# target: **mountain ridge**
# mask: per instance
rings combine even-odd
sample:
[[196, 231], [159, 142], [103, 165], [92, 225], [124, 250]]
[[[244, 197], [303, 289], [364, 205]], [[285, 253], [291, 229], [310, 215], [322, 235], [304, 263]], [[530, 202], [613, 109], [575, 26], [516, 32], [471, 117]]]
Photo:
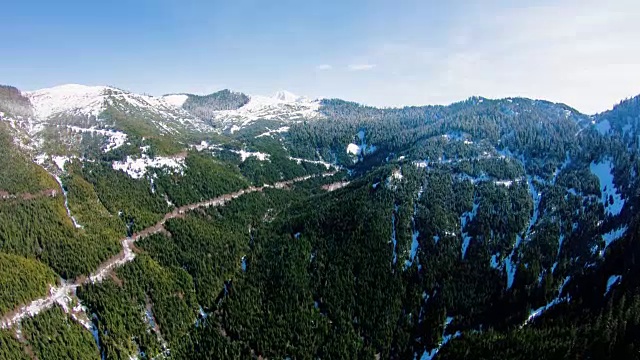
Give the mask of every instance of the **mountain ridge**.
[[[177, 358], [189, 358], [197, 345], [214, 357], [216, 349], [275, 358], [429, 358], [469, 351], [475, 354], [497, 347], [504, 337], [520, 339], [558, 330], [556, 319], [593, 333], [580, 334], [596, 344], [603, 301], [626, 310], [620, 296], [633, 296], [632, 271], [611, 265], [624, 259], [638, 221], [640, 160], [637, 124], [640, 114], [635, 100], [624, 101], [612, 111], [589, 117], [566, 105], [523, 98], [490, 99], [475, 97], [448, 105], [377, 108], [337, 99], [311, 100], [285, 93], [270, 97], [251, 96], [226, 90], [203, 96], [176, 94], [156, 98], [112, 88], [72, 86], [24, 94], [12, 87], [0, 87], [0, 152], [0, 190], [10, 195], [0, 203], [0, 250], [45, 267], [62, 279], [82, 278], [122, 250], [121, 240], [152, 226], [173, 210], [245, 188], [310, 176], [308, 183], [297, 183], [286, 193], [273, 189], [234, 200], [224, 209], [206, 209], [168, 219], [164, 230], [136, 244], [142, 251], [100, 283], [78, 286], [78, 304], [95, 317], [85, 326], [96, 334], [98, 350], [110, 358], [163, 353], [168, 347]], [[42, 277], [24, 274], [28, 289], [19, 299], [48, 298]], [[581, 345], [572, 332], [561, 340], [567, 352], [594, 354], [595, 346]], [[26, 324], [53, 316], [53, 309], [23, 320]], [[230, 335], [214, 346], [208, 344], [220, 330]], [[59, 314], [72, 317], [83, 311], [63, 307]], [[11, 309], [19, 305], [2, 297], [0, 307]], [[337, 170], [334, 180], [320, 176], [333, 168]], [[58, 183], [63, 194], [46, 195]], [[619, 315], [622, 321], [636, 321], [632, 315]], [[590, 314], [586, 321], [576, 322], [582, 312]], [[26, 232], [19, 223], [35, 224]], [[10, 194], [41, 194], [24, 198]]]

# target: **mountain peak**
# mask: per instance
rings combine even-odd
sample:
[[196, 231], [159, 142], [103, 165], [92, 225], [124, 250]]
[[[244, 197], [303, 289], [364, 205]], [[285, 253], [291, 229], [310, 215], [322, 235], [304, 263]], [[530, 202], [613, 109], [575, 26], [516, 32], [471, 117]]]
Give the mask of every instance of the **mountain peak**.
[[104, 101], [104, 96], [108, 90], [116, 90], [106, 86], [90, 86], [75, 84], [66, 84], [24, 93], [24, 95], [30, 99], [38, 116], [44, 118], [57, 113], [73, 109], [82, 108], [88, 109], [88, 113], [95, 115], [99, 112]]
[[291, 92], [284, 90], [279, 90], [273, 97], [274, 99], [285, 102], [299, 102], [305, 98], [300, 96], [299, 96]]

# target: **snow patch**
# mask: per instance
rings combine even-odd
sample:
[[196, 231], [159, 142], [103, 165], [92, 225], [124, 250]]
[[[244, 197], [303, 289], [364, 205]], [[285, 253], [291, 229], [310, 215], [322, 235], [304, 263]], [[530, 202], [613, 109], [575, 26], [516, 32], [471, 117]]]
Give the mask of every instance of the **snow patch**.
[[[416, 224], [416, 218], [418, 211], [416, 203], [414, 202], [414, 206], [412, 218], [411, 222], [412, 226], [412, 239], [411, 248], [410, 252], [409, 257], [405, 262], [405, 269], [411, 267], [415, 259], [419, 246], [418, 238], [420, 233], [417, 229]], [[416, 201], [420, 199], [423, 192], [422, 186], [418, 192]]]
[[281, 91], [272, 96], [250, 96], [248, 103], [236, 110], [226, 110], [214, 112], [214, 119], [227, 125], [234, 125], [235, 132], [245, 127], [260, 119], [285, 121], [294, 123], [310, 119], [315, 119], [321, 117], [320, 110], [320, 100], [310, 100], [305, 97], [298, 96], [286, 91]]
[[513, 182], [512, 180], [497, 180], [499, 181], [495, 181], [494, 184], [499, 186], [503, 186], [507, 187], [507, 188], [512, 186]]
[[231, 151], [238, 154], [241, 156], [241, 161], [244, 162], [247, 158], [252, 157], [256, 157], [258, 160], [263, 161], [268, 161], [270, 156], [270, 155], [265, 153], [259, 152], [250, 152], [243, 150], [239, 150], [241, 151]]
[[141, 179], [147, 172], [147, 168], [166, 168], [178, 172], [182, 170], [184, 166], [184, 159], [182, 158], [160, 157], [150, 158], [144, 153], [141, 158], [134, 159], [128, 155], [126, 161], [114, 161], [111, 167], [115, 170], [120, 170], [126, 172], [132, 179]]
[[357, 156], [361, 154], [361, 147], [355, 144], [351, 143], [347, 146], [346, 151], [349, 154], [355, 155]]
[[500, 265], [499, 267], [500, 261], [499, 263], [499, 258], [498, 254], [493, 254], [491, 258], [490, 265], [491, 267], [495, 269], [499, 269]]
[[476, 217], [479, 206], [478, 203], [475, 202], [474, 201], [472, 211], [463, 213], [460, 218], [463, 240], [461, 248], [461, 258], [464, 259], [469, 245], [471, 240], [471, 238], [465, 230], [467, 224], [471, 222]]
[[51, 156], [52, 160], [61, 171], [64, 171], [64, 167], [67, 162], [71, 160], [70, 159], [69, 157], [61, 156]]
[[104, 136], [109, 139], [109, 143], [105, 147], [103, 151], [106, 152], [117, 148], [125, 144], [127, 140], [127, 134], [122, 132], [110, 130], [102, 129], [97, 129], [96, 127], [84, 128], [79, 127], [75, 126], [66, 126], [71, 130], [76, 132], [96, 134]]
[[288, 103], [301, 102], [308, 101], [308, 99], [304, 97], [294, 94], [286, 90], [279, 90], [273, 97], [273, 99], [284, 102]]
[[603, 240], [605, 241], [605, 248], [607, 247], [613, 242], [617, 240], [623, 236], [626, 232], [629, 226], [625, 225], [624, 226], [620, 226], [620, 227], [602, 235]]
[[23, 94], [30, 99], [35, 111], [36, 117], [44, 119], [56, 114], [66, 112], [70, 112], [81, 115], [97, 116], [105, 109], [106, 94], [111, 88], [103, 86], [88, 86], [73, 84], [69, 84], [25, 93]]
[[474, 144], [472, 143], [474, 142], [470, 140], [467, 135], [460, 132], [449, 132], [440, 136], [447, 141], [458, 141], [462, 142], [466, 145]]
[[181, 108], [188, 98], [188, 95], [180, 94], [176, 94], [174, 95], [166, 95], [162, 97], [162, 99], [171, 105], [172, 105], [178, 108]]
[[[109, 105], [128, 112], [132, 109], [157, 115], [167, 120], [173, 121], [173, 123], [164, 121], [154, 121], [154, 124], [168, 133], [177, 132], [173, 125], [183, 126], [202, 131], [210, 131], [211, 127], [182, 109], [171, 104], [163, 98], [136, 94], [115, 88], [103, 86], [89, 86], [70, 84], [24, 93], [30, 100], [34, 107], [36, 118], [43, 120], [51, 118], [59, 114], [82, 116], [92, 116], [97, 118]], [[176, 120], [180, 124], [175, 124]]]
[[596, 130], [602, 135], [604, 135], [608, 134], [611, 128], [611, 126], [609, 120], [605, 120], [600, 122], [595, 125]]
[[81, 226], [77, 221], [71, 214], [70, 210], [68, 206], [68, 199], [67, 192], [65, 189], [59, 176], [55, 175], [54, 176], [55, 180], [57, 181], [63, 193], [64, 201], [64, 206], [66, 210], [67, 214], [67, 215], [71, 220], [75, 228], [82, 228], [82, 224]]
[[[619, 215], [625, 203], [625, 201], [618, 192], [613, 181], [613, 165], [610, 159], [608, 159], [598, 163], [592, 162], [590, 165], [590, 170], [594, 175], [598, 177], [600, 185], [601, 197], [600, 201], [604, 206], [606, 215], [616, 216]], [[610, 203], [610, 197], [614, 201]]]
[[301, 158], [289, 157], [289, 160], [296, 161], [296, 162], [298, 165], [304, 162], [318, 165], [322, 165], [325, 166], [326, 169], [330, 169], [331, 166], [338, 166], [328, 163], [328, 162], [313, 160], [303, 159]]
[[[533, 210], [526, 233], [525, 234], [525, 238], [528, 238], [534, 225], [536, 224], [539, 216], [539, 206], [542, 196], [541, 192], [537, 191], [534, 186], [532, 176], [527, 177], [528, 188], [532, 198], [533, 204]], [[554, 183], [557, 176], [558, 171], [554, 176]], [[561, 169], [565, 167], [564, 163]], [[567, 161], [564, 162], [567, 164]]]
[[277, 133], [284, 133], [289, 131], [290, 127], [288, 126], [283, 126], [279, 128], [274, 130], [268, 130], [268, 131], [256, 136], [256, 138], [264, 137], [269, 136], [269, 137]]
[[419, 360], [432, 360], [436, 356], [440, 349], [450, 341], [460, 336], [461, 334], [459, 331], [453, 334], [446, 334], [446, 330], [449, 324], [453, 321], [453, 317], [447, 317], [445, 320], [444, 327], [442, 335], [442, 339], [436, 348], [429, 351], [425, 350]]
[[395, 265], [397, 261], [397, 248], [396, 227], [396, 214], [399, 208], [398, 205], [394, 205], [394, 209], [391, 216], [392, 228], [391, 242], [393, 245], [393, 258], [392, 262], [394, 266]]
[[350, 154], [357, 156], [362, 156], [373, 153], [378, 149], [375, 145], [367, 144], [365, 138], [365, 134], [364, 130], [360, 130], [356, 135], [359, 139], [360, 145], [353, 143], [348, 144], [346, 151], [349, 155]]
[[405, 269], [411, 267], [415, 258], [416, 255], [419, 248], [419, 244], [418, 239], [419, 235], [419, 231], [415, 229], [415, 222], [413, 226], [413, 227], [411, 248], [410, 252], [409, 259], [405, 261]]
[[506, 288], [509, 289], [512, 287], [514, 280], [517, 267], [516, 264], [514, 264], [512, 259], [515, 253], [522, 241], [522, 237], [520, 235], [516, 235], [516, 241], [513, 247], [511, 252], [505, 260], [505, 266], [507, 277], [507, 284]]
[[622, 276], [620, 275], [611, 275], [608, 279], [607, 283], [607, 287], [604, 295], [607, 295], [610, 291], [612, 287], [618, 283], [622, 278]]
[[56, 304], [60, 305], [65, 312], [69, 312], [73, 294], [78, 286], [74, 284], [69, 284], [63, 281], [59, 287], [50, 287], [49, 291], [49, 295], [45, 298], [35, 300], [19, 309], [14, 316], [0, 323], [0, 328], [5, 329], [15, 324], [19, 323], [23, 318], [35, 316], [45, 310], [52, 307]]
[[557, 295], [554, 299], [545, 305], [541, 307], [531, 311], [528, 317], [523, 325], [530, 323], [534, 319], [549, 309], [558, 304], [565, 301], [570, 301], [570, 297], [569, 295], [562, 297], [563, 290], [564, 288], [571, 278], [571, 276], [567, 276], [559, 287]]

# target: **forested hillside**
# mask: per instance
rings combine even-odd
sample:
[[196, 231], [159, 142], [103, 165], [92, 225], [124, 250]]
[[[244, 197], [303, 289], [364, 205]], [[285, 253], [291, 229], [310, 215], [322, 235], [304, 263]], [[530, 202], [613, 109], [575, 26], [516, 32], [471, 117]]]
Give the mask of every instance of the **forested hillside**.
[[218, 359], [349, 359], [638, 358], [640, 309], [638, 270], [639, 141], [640, 98], [627, 99], [601, 115], [587, 116], [566, 105], [522, 98], [490, 99], [475, 97], [452, 105], [381, 109], [339, 100], [313, 101], [284, 92], [269, 98], [224, 91], [205, 96], [173, 95], [157, 98], [113, 88], [75, 85], [24, 93], [10, 86], [0, 90], [0, 359], [127, 359], [131, 358]]

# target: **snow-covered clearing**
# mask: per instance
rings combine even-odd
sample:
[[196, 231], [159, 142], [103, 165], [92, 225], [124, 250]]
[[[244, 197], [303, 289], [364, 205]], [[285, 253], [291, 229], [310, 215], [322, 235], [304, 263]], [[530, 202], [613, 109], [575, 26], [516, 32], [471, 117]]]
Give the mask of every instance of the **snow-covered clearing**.
[[608, 279], [607, 283], [607, 287], [605, 293], [605, 295], [609, 293], [612, 287], [617, 284], [621, 281], [622, 277], [621, 275], [611, 275]]
[[477, 214], [479, 206], [478, 202], [473, 202], [473, 206], [471, 211], [463, 213], [460, 218], [461, 228], [463, 240], [461, 248], [461, 258], [464, 259], [469, 245], [471, 240], [471, 238], [465, 230], [467, 224], [471, 223]]
[[302, 162], [314, 164], [321, 165], [325, 166], [326, 169], [330, 169], [331, 166], [338, 168], [338, 166], [324, 161], [312, 160], [305, 159], [292, 157], [289, 157], [289, 160], [296, 161], [297, 164], [301, 164]]
[[612, 242], [616, 241], [624, 235], [628, 229], [628, 225], [625, 225], [621, 226], [602, 235], [602, 237], [605, 242], [605, 248], [609, 246]]
[[66, 126], [71, 130], [77, 132], [88, 133], [100, 135], [107, 137], [109, 139], [109, 143], [105, 147], [103, 151], [106, 152], [117, 148], [125, 144], [127, 140], [127, 134], [122, 132], [112, 130], [102, 129], [98, 129], [94, 127], [88, 128], [83, 128], [75, 126]]
[[355, 144], [351, 143], [347, 145], [346, 151], [349, 155], [350, 154], [358, 156], [361, 152], [361, 147]]
[[98, 116], [104, 110], [106, 98], [106, 93], [110, 88], [103, 86], [88, 86], [73, 84], [70, 84], [24, 93], [24, 95], [29, 98], [35, 110], [36, 116], [42, 119], [46, 119], [55, 114], [65, 112], [71, 112], [80, 115]]
[[516, 269], [518, 265], [513, 262], [513, 258], [516, 252], [522, 241], [522, 237], [520, 235], [516, 235], [516, 241], [514, 245], [510, 254], [504, 260], [505, 264], [505, 268], [507, 276], [507, 283], [506, 288], [509, 289], [512, 287], [514, 281]]
[[239, 154], [241, 158], [241, 161], [244, 162], [247, 158], [252, 157], [254, 157], [261, 161], [268, 161], [270, 156], [270, 155], [265, 153], [259, 152], [251, 152], [243, 150], [238, 151], [234, 150], [231, 151], [238, 154]]
[[[605, 208], [605, 213], [608, 215], [615, 216], [619, 215], [625, 203], [625, 201], [615, 187], [613, 180], [613, 162], [609, 159], [597, 163], [593, 162], [590, 165], [590, 171], [600, 180], [601, 202]], [[609, 202], [612, 198], [613, 202]]]
[[261, 134], [256, 136], [256, 138], [271, 136], [274, 134], [288, 132], [290, 128], [289, 126], [283, 126], [279, 128], [274, 130], [269, 130]]
[[141, 179], [146, 173], [149, 168], [163, 168], [168, 169], [174, 172], [181, 172], [184, 167], [184, 158], [178, 157], [161, 157], [149, 158], [145, 153], [139, 158], [135, 159], [127, 155], [127, 161], [114, 161], [111, 167], [115, 170], [120, 170], [126, 172], [132, 179]]
[[[259, 152], [254, 152], [243, 150], [225, 149], [219, 145], [210, 144], [206, 141], [203, 141], [199, 144], [190, 146], [198, 151], [206, 150], [221, 151], [227, 150], [228, 151], [240, 155], [242, 163], [243, 162], [250, 157], [254, 157], [261, 161], [269, 161], [270, 154]], [[293, 160], [298, 161], [299, 164], [301, 161], [310, 162], [314, 162], [310, 160], [291, 158], [289, 159]], [[322, 162], [317, 162], [324, 164]]]
[[214, 115], [216, 120], [227, 125], [225, 129], [233, 132], [241, 130], [258, 120], [277, 120], [289, 122], [298, 122], [303, 120], [314, 119], [321, 117], [320, 110], [320, 100], [311, 100], [305, 97], [295, 95], [287, 91], [280, 91], [272, 96], [251, 95], [248, 103], [238, 109], [232, 110], [228, 110], [216, 111]]
[[358, 137], [360, 144], [351, 143], [347, 145], [346, 152], [351, 155], [357, 156], [366, 155], [373, 153], [377, 150], [376, 146], [371, 144], [367, 144], [364, 130], [360, 130], [356, 135]]
[[422, 186], [418, 191], [417, 198], [414, 203], [414, 207], [411, 221], [412, 231], [412, 240], [410, 252], [409, 256], [407, 260], [405, 260], [405, 270], [410, 267], [411, 267], [416, 257], [419, 246], [418, 238], [420, 233], [417, 229], [416, 222], [416, 217], [418, 213], [417, 201], [419, 201], [421, 197], [424, 190]]
[[70, 158], [65, 156], [52, 156], [51, 159], [61, 171], [64, 171], [64, 167], [67, 162], [70, 161]]
[[562, 302], [570, 301], [570, 295], [562, 296], [564, 288], [571, 278], [569, 275], [563, 281], [558, 290], [557, 296], [551, 301], [545, 305], [541, 307], [531, 311], [528, 317], [524, 323], [523, 326], [529, 323], [534, 319], [540, 315], [554, 306]]
[[392, 228], [391, 241], [390, 241], [393, 245], [393, 253], [392, 264], [395, 265], [397, 261], [397, 248], [396, 227], [396, 215], [398, 211], [399, 207], [398, 205], [394, 205], [394, 209], [391, 216], [391, 224]]
[[166, 102], [176, 107], [182, 107], [188, 98], [188, 95], [182, 94], [174, 94], [172, 95], [166, 95], [162, 97]]
[[461, 334], [459, 331], [453, 334], [446, 334], [447, 326], [453, 321], [453, 317], [447, 317], [445, 321], [442, 335], [442, 339], [440, 343], [439, 343], [437, 347], [429, 351], [425, 350], [419, 360], [431, 360], [435, 357], [442, 347], [452, 340], [460, 336]]

